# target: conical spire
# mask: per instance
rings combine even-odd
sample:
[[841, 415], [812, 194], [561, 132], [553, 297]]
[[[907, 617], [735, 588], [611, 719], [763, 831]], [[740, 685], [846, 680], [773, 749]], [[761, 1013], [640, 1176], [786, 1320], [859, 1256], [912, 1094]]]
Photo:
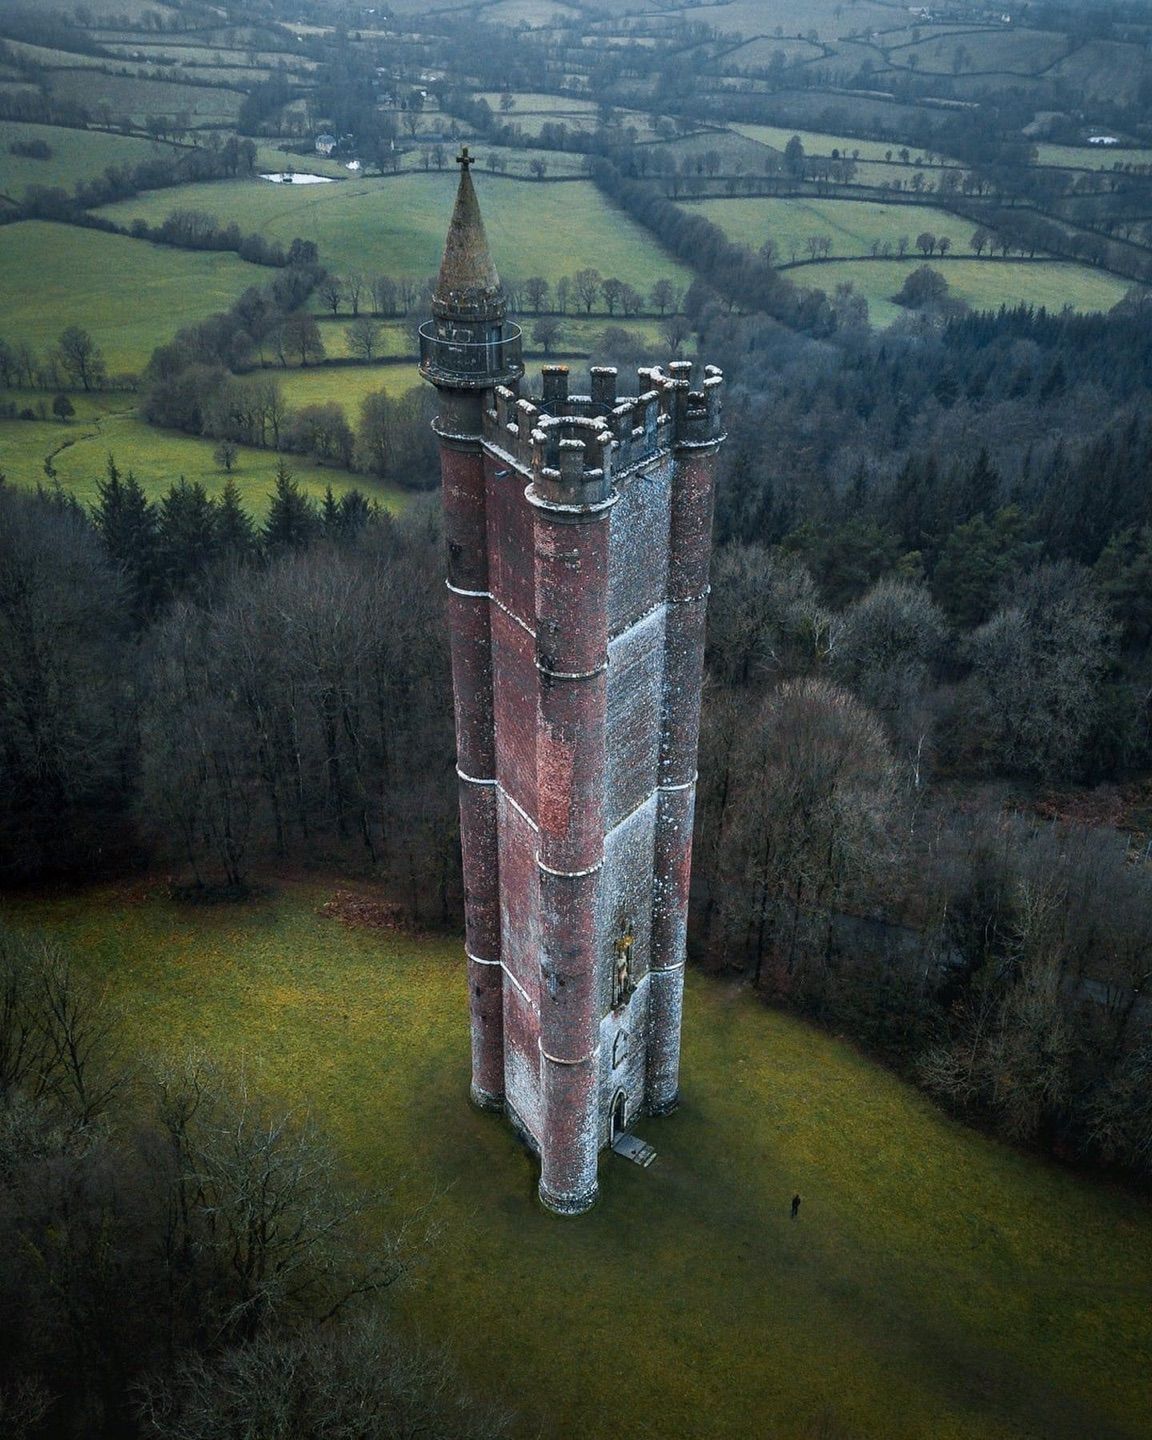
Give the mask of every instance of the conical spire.
[[499, 277], [491, 257], [475, 191], [469, 173], [473, 159], [465, 146], [457, 160], [461, 167], [458, 191], [433, 299], [433, 312], [437, 317], [468, 319], [503, 319], [505, 312], [505, 300]]

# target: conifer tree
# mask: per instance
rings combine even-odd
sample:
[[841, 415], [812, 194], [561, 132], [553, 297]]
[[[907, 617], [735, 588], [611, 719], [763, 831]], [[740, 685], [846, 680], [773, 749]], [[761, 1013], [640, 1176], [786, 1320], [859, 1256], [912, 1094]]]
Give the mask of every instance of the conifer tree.
[[286, 462], [282, 458], [278, 461], [275, 491], [271, 498], [268, 515], [263, 528], [263, 541], [270, 554], [306, 548], [316, 536], [320, 523], [315, 506], [301, 491]]
[[200, 482], [189, 483], [182, 475], [161, 501], [158, 517], [158, 549], [161, 584], [166, 595], [177, 595], [189, 589], [209, 568], [218, 555], [218, 538], [216, 509]]
[[216, 502], [216, 535], [220, 556], [245, 562], [253, 555], [257, 547], [256, 531], [252, 518], [243, 507], [235, 481], [229, 478]]

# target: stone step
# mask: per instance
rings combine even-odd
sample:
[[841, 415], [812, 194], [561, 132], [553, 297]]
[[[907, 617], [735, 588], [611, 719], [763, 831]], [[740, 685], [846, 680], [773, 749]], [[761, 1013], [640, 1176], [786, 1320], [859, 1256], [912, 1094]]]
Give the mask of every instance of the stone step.
[[635, 1136], [624, 1133], [616, 1138], [611, 1147], [616, 1154], [642, 1167], [648, 1167], [656, 1159], [656, 1152], [651, 1145]]

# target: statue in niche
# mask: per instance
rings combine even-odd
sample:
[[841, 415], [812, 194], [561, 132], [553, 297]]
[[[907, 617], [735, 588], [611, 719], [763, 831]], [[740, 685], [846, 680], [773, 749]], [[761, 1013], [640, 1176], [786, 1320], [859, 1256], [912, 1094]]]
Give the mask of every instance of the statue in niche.
[[635, 941], [633, 921], [629, 918], [623, 921], [620, 933], [614, 943], [615, 963], [613, 975], [612, 1007], [616, 1008], [627, 1003], [636, 988], [631, 976], [631, 955]]

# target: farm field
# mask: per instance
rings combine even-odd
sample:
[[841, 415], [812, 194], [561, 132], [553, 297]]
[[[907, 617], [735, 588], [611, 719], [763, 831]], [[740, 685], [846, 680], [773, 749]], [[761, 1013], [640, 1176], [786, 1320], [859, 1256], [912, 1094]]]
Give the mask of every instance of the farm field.
[[[997, 309], [1002, 305], [1027, 304], [1057, 312], [1067, 305], [1078, 311], [1106, 310], [1123, 298], [1130, 287], [1128, 282], [1094, 268], [1056, 261], [937, 259], [929, 262], [948, 279], [950, 294], [977, 310]], [[837, 284], [849, 281], [868, 299], [872, 324], [883, 328], [908, 312], [889, 299], [899, 288], [906, 274], [925, 261], [919, 256], [902, 260], [871, 260], [819, 262], [791, 268], [784, 273], [797, 285], [822, 288], [831, 293]]]
[[[101, 175], [108, 166], [139, 163], [161, 154], [178, 154], [177, 148], [139, 136], [116, 135], [97, 130], [82, 130], [4, 120], [0, 120], [0, 190], [18, 200], [29, 185], [58, 186], [71, 190], [76, 183]], [[43, 141], [54, 152], [48, 160], [32, 159], [11, 154], [9, 148], [12, 142]]]
[[[455, 195], [456, 173], [412, 174], [295, 189], [262, 181], [229, 181], [181, 188], [178, 203], [171, 192], [156, 192], [106, 207], [100, 212], [124, 224], [139, 216], [156, 223], [177, 207], [201, 209], [286, 242], [297, 236], [318, 242], [322, 262], [339, 273], [350, 269], [420, 278], [437, 272]], [[684, 286], [692, 276], [642, 229], [608, 204], [591, 182], [548, 185], [483, 175], [477, 182], [488, 237], [499, 267], [508, 276], [542, 275], [552, 281], [579, 268], [585, 256], [605, 275], [613, 275], [645, 289], [661, 274]]]
[[394, 398], [416, 387], [425, 388], [415, 361], [401, 364], [330, 366], [263, 372], [269, 378], [275, 378], [289, 406], [293, 408], [332, 402], [341, 405], [350, 424], [355, 428], [363, 398], [382, 389]]
[[103, 232], [37, 221], [28, 221], [0, 228], [0, 333], [11, 343], [26, 342], [41, 352], [51, 347], [65, 328], [74, 324], [88, 330], [103, 351], [110, 373], [141, 371], [156, 346], [170, 339], [179, 328], [228, 307], [247, 287], [266, 283], [274, 272], [249, 264], [230, 253], [189, 252]]
[[114, 117], [125, 115], [139, 123], [151, 115], [173, 115], [186, 112], [196, 124], [234, 124], [243, 96], [240, 91], [210, 86], [200, 86], [96, 72], [55, 71], [50, 74], [51, 93], [59, 99], [90, 107], [94, 110], [105, 108]]
[[[29, 488], [56, 483], [88, 506], [98, 499], [97, 483], [105, 477], [107, 458], [111, 453], [122, 471], [133, 470], [149, 497], [158, 498], [177, 480], [199, 481], [210, 495], [220, 493], [229, 477], [213, 458], [214, 441], [156, 429], [136, 417], [131, 397], [109, 398], [109, 409], [102, 414], [86, 413], [77, 403], [78, 417], [65, 425], [52, 421], [0, 421], [0, 467], [9, 483]], [[286, 459], [302, 490], [320, 500], [329, 484], [337, 496], [356, 487], [393, 510], [402, 508], [408, 500], [404, 492], [366, 476], [320, 466], [295, 454]], [[278, 457], [273, 452], [241, 446], [231, 475], [248, 510], [262, 517], [274, 485]], [[47, 477], [43, 460], [51, 455], [56, 479]]]
[[[806, 129], [752, 124], [732, 124], [731, 129], [741, 135], [782, 152], [792, 137], [798, 135], [807, 153], [813, 155], [830, 156], [835, 148], [843, 155], [851, 156], [858, 151], [860, 160], [883, 161], [888, 156], [896, 158], [901, 147], [900, 142], [886, 142], [855, 139], [849, 136]], [[923, 159], [923, 153], [910, 146], [910, 160]], [[943, 156], [936, 156], [937, 162], [956, 163]], [[900, 167], [914, 170], [914, 164]]]
[[807, 237], [822, 235], [832, 238], [832, 255], [867, 254], [874, 241], [895, 243], [904, 235], [912, 251], [917, 233], [950, 234], [955, 250], [966, 251], [974, 226], [970, 221], [930, 206], [910, 206], [866, 201], [772, 198], [708, 199], [690, 207], [721, 227], [732, 240], [756, 249], [770, 236], [778, 244], [780, 261], [805, 258]]
[[917, 57], [920, 74], [970, 75], [1034, 75], [1042, 72], [1066, 55], [1070, 47], [1066, 38], [1054, 33], [1015, 27], [1010, 29], [970, 31], [960, 35], [928, 35], [919, 41], [889, 49], [887, 57], [892, 67], [907, 68], [913, 55]]
[[[563, 1416], [566, 1436], [683, 1435], [698, 1440], [850, 1434], [863, 1440], [1079, 1440], [1146, 1436], [1146, 1357], [1152, 1341], [1152, 1221], [1139, 1198], [1015, 1152], [947, 1119], [916, 1092], [845, 1045], [759, 1005], [738, 987], [688, 974], [681, 1110], [638, 1127], [659, 1153], [649, 1171], [604, 1156], [601, 1203], [575, 1223], [544, 1214], [534, 1199], [535, 1166], [501, 1121], [468, 1105], [467, 999], [459, 942], [345, 928], [316, 914], [332, 888], [318, 881], [279, 888], [244, 907], [182, 907], [134, 886], [6, 904], [8, 920], [45, 927], [72, 945], [121, 1009], [128, 1043], [145, 1055], [205, 1050], [281, 1104], [315, 1113], [356, 1178], [391, 1192], [396, 1219], [429, 1202], [441, 1233], [414, 1280], [390, 1297], [399, 1321], [452, 1348], [477, 1388], [519, 1401], [521, 1436], [551, 1433], [547, 1419]], [[612, 1362], [622, 1334], [655, 1337], [630, 1351], [627, 1385]], [[799, 1222], [788, 1221], [788, 1198], [797, 1189], [805, 1198]], [[557, 1336], [580, 1334], [557, 1365]]]
[[1119, 147], [1058, 145], [1041, 142], [1036, 147], [1038, 164], [1048, 166], [1062, 166], [1091, 169], [1112, 170], [1116, 165], [1152, 165], [1152, 149]]

